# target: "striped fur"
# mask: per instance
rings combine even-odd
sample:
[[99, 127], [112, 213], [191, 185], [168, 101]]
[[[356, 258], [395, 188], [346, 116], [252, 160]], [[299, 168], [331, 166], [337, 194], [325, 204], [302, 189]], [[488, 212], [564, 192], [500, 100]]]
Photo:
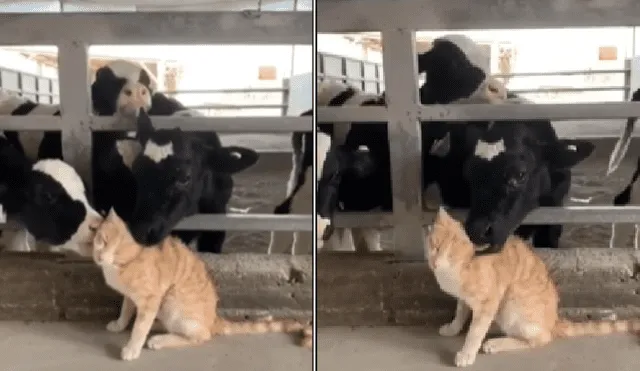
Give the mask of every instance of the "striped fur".
[[273, 332], [290, 333], [308, 331], [309, 325], [293, 320], [259, 320], [255, 321], [251, 320], [241, 321], [231, 321], [218, 317], [216, 322], [212, 327], [212, 335], [256, 334]]
[[594, 335], [606, 335], [616, 333], [640, 333], [640, 319], [619, 320], [611, 321], [597, 321], [575, 322], [565, 319], [560, 319], [556, 324], [552, 332], [554, 338], [563, 338]]

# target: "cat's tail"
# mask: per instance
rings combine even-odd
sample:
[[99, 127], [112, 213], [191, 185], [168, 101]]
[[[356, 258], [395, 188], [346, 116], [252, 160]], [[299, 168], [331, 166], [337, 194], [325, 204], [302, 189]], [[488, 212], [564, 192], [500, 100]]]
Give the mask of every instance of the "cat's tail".
[[625, 333], [640, 332], [640, 319], [622, 320], [609, 321], [605, 320], [599, 321], [574, 322], [566, 319], [560, 319], [556, 324], [553, 330], [553, 336], [556, 338], [562, 338], [592, 335], [603, 335], [615, 333]]
[[255, 320], [234, 321], [218, 318], [216, 322], [212, 327], [212, 333], [222, 335], [245, 334], [256, 334], [274, 332], [290, 333], [299, 332], [303, 332], [303, 344], [306, 344], [306, 338], [311, 336], [311, 324], [293, 320], [274, 320], [270, 318]]
[[307, 348], [311, 349], [313, 346], [313, 336], [312, 327], [311, 325], [307, 325], [303, 330], [302, 335], [302, 339], [300, 343], [301, 346]]

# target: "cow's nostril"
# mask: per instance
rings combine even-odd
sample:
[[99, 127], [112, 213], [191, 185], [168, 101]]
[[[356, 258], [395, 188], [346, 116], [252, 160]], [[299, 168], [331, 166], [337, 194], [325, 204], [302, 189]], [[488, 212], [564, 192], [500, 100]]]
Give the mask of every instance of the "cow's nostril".
[[489, 225], [491, 224], [487, 225], [483, 233], [483, 236], [486, 237], [490, 237], [492, 235], [493, 229], [491, 225]]

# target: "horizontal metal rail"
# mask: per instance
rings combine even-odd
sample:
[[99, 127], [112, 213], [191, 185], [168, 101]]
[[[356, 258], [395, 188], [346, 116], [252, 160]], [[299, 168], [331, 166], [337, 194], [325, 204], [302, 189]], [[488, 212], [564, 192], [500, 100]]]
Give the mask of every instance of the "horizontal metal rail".
[[[183, 219], [173, 230], [190, 230], [194, 231], [211, 230], [246, 231], [283, 231], [287, 232], [302, 231], [312, 231], [313, 224], [311, 215], [297, 215], [293, 214], [287, 215], [261, 214], [198, 214]], [[19, 229], [23, 227], [11, 221], [7, 223], [0, 223], [0, 230], [5, 229]]]
[[[290, 133], [294, 131], [312, 131], [313, 127], [312, 117], [180, 117], [152, 116], [153, 125], [157, 128], [172, 128], [179, 127], [184, 131], [209, 131], [239, 133]], [[0, 116], [0, 129], [5, 130], [31, 130], [35, 131], [48, 130], [53, 131], [64, 130], [63, 124], [64, 118], [40, 115], [30, 115], [28, 116]], [[135, 130], [135, 120], [123, 119], [114, 121], [113, 117], [91, 117], [89, 124], [90, 129], [94, 131], [108, 131]]]
[[317, 12], [317, 33], [346, 33], [397, 29], [432, 30], [516, 29], [564, 28], [581, 27], [627, 27], [638, 23], [640, 16], [640, 3], [633, 1], [575, 1], [537, 0], [533, 5], [530, 1], [472, 0], [413, 0], [391, 1], [345, 0], [330, 1], [320, 0], [316, 2]]
[[[532, 120], [536, 119], [559, 120], [615, 119], [623, 119], [640, 116], [640, 102], [621, 102], [619, 103], [586, 103], [564, 104], [505, 104], [499, 105], [481, 104], [419, 105], [405, 114], [414, 116], [424, 121], [440, 121], [463, 122], [477, 120]], [[387, 121], [389, 117], [386, 107], [317, 107], [318, 122], [372, 122]]]
[[287, 107], [287, 105], [283, 104], [257, 105], [259, 104], [234, 105], [216, 104], [204, 104], [202, 105], [187, 105], [187, 108], [192, 109], [228, 109], [232, 110], [251, 109], [280, 109]]
[[374, 83], [383, 82], [385, 81], [383, 79], [379, 79], [367, 78], [355, 76], [336, 75], [321, 73], [317, 73], [318, 78], [324, 78], [338, 80], [345, 80], [361, 82], [370, 82]]
[[[184, 219], [176, 226], [175, 230], [216, 230], [239, 231], [307, 231], [311, 232], [314, 224], [311, 215], [285, 215], [263, 214], [241, 214], [237, 215], [233, 214], [220, 215], [216, 214], [199, 214]], [[216, 229], [213, 229], [214, 225]]]
[[158, 91], [161, 93], [169, 95], [184, 94], [211, 94], [222, 93], [226, 94], [239, 93], [283, 93], [288, 91], [288, 89], [280, 88], [238, 88], [236, 89], [190, 89], [170, 91]]
[[493, 77], [503, 78], [510, 77], [508, 78], [529, 77], [554, 76], [562, 76], [585, 75], [608, 74], [630, 73], [632, 71], [629, 69], [613, 69], [611, 70], [582, 70], [564, 71], [542, 72], [525, 72], [506, 74], [492, 74]]
[[[568, 206], [564, 207], [541, 207], [531, 212], [525, 219], [522, 224], [542, 224], [557, 223], [561, 224], [632, 223], [640, 223], [640, 206], [627, 206], [623, 207], [605, 206]], [[394, 216], [390, 213], [338, 213], [335, 218], [336, 227], [367, 227], [374, 228], [378, 227], [383, 228], [394, 226]], [[431, 223], [435, 215], [433, 211], [425, 211], [422, 215], [421, 223], [424, 225]], [[458, 209], [450, 211], [458, 218], [465, 218], [467, 211]]]
[[545, 93], [573, 93], [588, 92], [611, 91], [625, 91], [630, 88], [627, 86], [604, 86], [600, 87], [594, 86], [596, 87], [572, 88], [549, 88], [527, 89], [509, 89], [509, 93], [522, 94]]
[[308, 11], [270, 12], [246, 11], [242, 12], [206, 12], [94, 13], [0, 14], [0, 45], [56, 45], [65, 40], [72, 40], [90, 45], [104, 44], [111, 45], [160, 44], [261, 44], [265, 45], [284, 44], [313, 44], [313, 13]]

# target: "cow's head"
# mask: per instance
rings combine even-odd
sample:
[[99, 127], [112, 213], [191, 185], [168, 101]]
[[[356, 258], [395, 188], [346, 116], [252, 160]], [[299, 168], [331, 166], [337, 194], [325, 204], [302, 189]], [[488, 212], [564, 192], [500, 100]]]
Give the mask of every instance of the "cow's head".
[[132, 170], [137, 186], [136, 204], [128, 224], [134, 237], [139, 243], [149, 245], [158, 243], [168, 235], [181, 219], [196, 213], [202, 196], [205, 192], [209, 195], [214, 191], [214, 198], [226, 202], [231, 197], [232, 185], [231, 176], [225, 181], [218, 178], [212, 179], [214, 173], [232, 174], [243, 170], [256, 163], [259, 155], [251, 149], [239, 147], [223, 147], [205, 139], [212, 139], [210, 135], [189, 135], [178, 128], [155, 130], [149, 117], [144, 110], [140, 110], [137, 121], [137, 137], [143, 150], [133, 162]]
[[93, 108], [97, 115], [104, 116], [112, 116], [117, 114], [129, 116], [135, 115], [140, 108], [150, 110], [152, 97], [157, 84], [154, 78], [146, 68], [140, 64], [124, 60], [115, 60], [100, 68], [96, 72], [95, 79], [91, 86], [91, 91]]
[[[501, 246], [522, 222], [529, 212], [540, 206], [540, 198], [555, 192], [567, 193], [557, 187], [561, 180], [556, 180], [552, 190], [552, 177], [566, 177], [567, 184], [561, 185], [568, 191], [570, 178], [567, 171], [590, 155], [595, 147], [592, 143], [578, 140], [559, 140], [548, 123], [543, 121], [527, 126], [517, 123], [499, 122], [492, 125], [482, 136], [474, 138], [475, 148], [473, 153], [468, 159], [464, 169], [471, 191], [471, 206], [465, 224], [465, 228], [472, 242], [477, 245]], [[545, 130], [548, 135], [541, 135]]]
[[88, 203], [84, 184], [75, 170], [69, 164], [57, 159], [46, 159], [33, 163], [9, 144], [5, 138], [0, 138], [0, 164], [2, 176], [0, 176], [0, 201], [9, 217], [18, 219], [36, 239], [51, 245], [76, 252], [85, 256], [91, 256], [90, 244], [97, 226], [103, 218]]
[[499, 103], [505, 101], [507, 93], [505, 86], [498, 80], [490, 76], [481, 64], [484, 53], [479, 46], [465, 36], [457, 35], [450, 35], [436, 39], [429, 50], [418, 55], [418, 73], [426, 73], [426, 80], [420, 89], [420, 97], [423, 104], [476, 103]]

